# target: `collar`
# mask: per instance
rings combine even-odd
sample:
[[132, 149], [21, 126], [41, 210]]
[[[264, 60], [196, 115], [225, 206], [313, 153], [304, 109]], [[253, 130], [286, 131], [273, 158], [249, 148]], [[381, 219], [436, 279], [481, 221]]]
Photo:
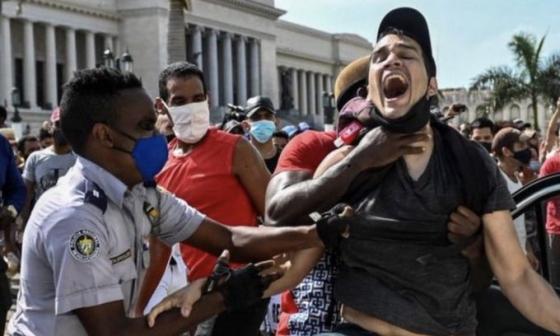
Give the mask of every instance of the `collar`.
[[76, 166], [82, 173], [84, 177], [94, 183], [105, 192], [106, 196], [114, 203], [118, 206], [122, 208], [124, 199], [128, 188], [123, 182], [103, 168], [95, 163], [83, 157], [78, 155], [76, 162]]

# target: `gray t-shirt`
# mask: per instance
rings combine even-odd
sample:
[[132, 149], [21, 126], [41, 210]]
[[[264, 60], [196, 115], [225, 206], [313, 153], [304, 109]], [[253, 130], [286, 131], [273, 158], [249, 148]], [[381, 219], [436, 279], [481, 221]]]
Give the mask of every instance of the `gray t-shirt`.
[[[442, 139], [435, 130], [435, 148], [424, 174], [416, 181], [411, 179], [403, 160], [399, 161], [387, 173], [380, 184], [355, 206], [357, 216], [349, 238], [341, 244], [342, 267], [335, 284], [335, 296], [344, 304], [411, 331], [430, 335], [473, 334], [476, 327], [476, 309], [470, 297], [470, 271], [468, 261], [458, 252], [445, 254], [423, 265], [418, 259], [450, 245], [447, 239], [447, 223], [450, 215], [459, 205], [463, 205], [459, 179], [452, 171], [450, 158], [445, 157]], [[491, 175], [489, 193], [483, 213], [490, 213], [497, 210], [509, 210], [515, 207], [502, 176], [493, 159], [481, 149], [480, 156]]]
[[47, 190], [55, 185], [60, 177], [64, 176], [71, 166], [73, 166], [76, 160], [76, 155], [72, 152], [60, 155], [55, 153], [52, 146], [42, 150], [34, 152], [29, 156], [25, 164], [24, 170], [22, 175], [25, 180], [35, 183], [35, 202]]

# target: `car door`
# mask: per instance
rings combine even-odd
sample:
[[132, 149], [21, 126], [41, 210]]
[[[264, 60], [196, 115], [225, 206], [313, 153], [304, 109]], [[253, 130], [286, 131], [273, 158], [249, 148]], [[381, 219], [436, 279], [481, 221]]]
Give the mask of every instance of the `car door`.
[[[552, 285], [556, 292], [560, 294], [560, 275], [558, 271], [560, 262], [560, 246], [556, 246], [550, 238], [546, 229], [547, 222], [552, 223], [557, 219], [560, 225], [560, 173], [537, 179], [513, 194], [517, 208], [511, 212], [514, 219], [524, 214], [527, 228], [528, 241], [539, 263], [538, 272]], [[479, 325], [477, 336], [528, 336], [555, 335], [536, 326], [523, 317], [509, 302], [502, 293], [497, 282], [487, 290], [476, 295]]]

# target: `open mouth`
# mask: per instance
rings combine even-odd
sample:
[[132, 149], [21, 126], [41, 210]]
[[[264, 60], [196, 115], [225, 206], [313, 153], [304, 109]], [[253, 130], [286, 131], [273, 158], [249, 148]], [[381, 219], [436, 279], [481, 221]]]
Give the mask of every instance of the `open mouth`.
[[408, 82], [404, 76], [400, 74], [392, 74], [385, 77], [383, 81], [383, 90], [384, 96], [388, 99], [394, 99], [398, 98], [406, 93], [409, 87]]

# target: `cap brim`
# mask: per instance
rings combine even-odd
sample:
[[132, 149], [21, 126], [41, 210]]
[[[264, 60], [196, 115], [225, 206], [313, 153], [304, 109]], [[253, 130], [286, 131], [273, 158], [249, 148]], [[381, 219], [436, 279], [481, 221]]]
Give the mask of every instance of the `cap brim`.
[[267, 107], [263, 106], [259, 106], [252, 109], [248, 112], [247, 113], [247, 117], [250, 117], [258, 111], [263, 109], [273, 114], [274, 115], [276, 115], [275, 111]]

